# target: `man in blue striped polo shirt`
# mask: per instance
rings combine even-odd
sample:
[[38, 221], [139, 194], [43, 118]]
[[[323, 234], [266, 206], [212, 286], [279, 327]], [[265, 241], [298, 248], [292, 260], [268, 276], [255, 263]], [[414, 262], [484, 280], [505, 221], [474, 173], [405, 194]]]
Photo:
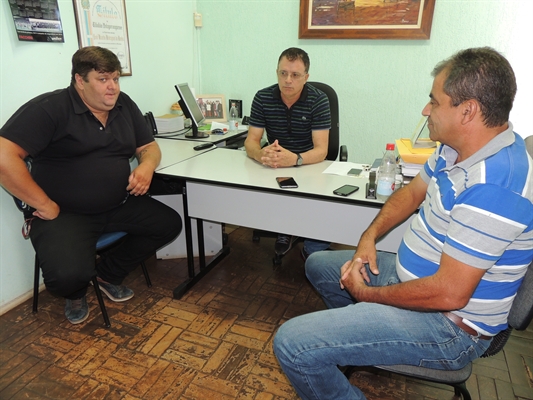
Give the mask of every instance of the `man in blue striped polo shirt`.
[[[329, 132], [331, 121], [329, 102], [326, 94], [311, 85], [307, 84], [310, 61], [306, 52], [298, 48], [289, 48], [280, 55], [276, 72], [279, 82], [257, 92], [252, 103], [248, 134], [244, 145], [248, 156], [266, 166], [274, 168], [299, 166], [323, 161], [327, 155]], [[309, 254], [330, 247], [328, 242], [306, 239], [302, 254], [306, 258]], [[292, 237], [280, 233], [276, 242], [275, 250], [278, 255], [286, 254], [292, 244]], [[263, 134], [266, 129], [268, 145], [261, 148]]]
[[[411, 183], [393, 194], [360, 239], [356, 252], [325, 252], [312, 255], [306, 263], [306, 274], [330, 309], [294, 318], [281, 327], [274, 340], [274, 351], [291, 382], [302, 398], [365, 399], [363, 393], [346, 379], [336, 365], [386, 365], [403, 364], [450, 370], [459, 369], [484, 353], [494, 335], [507, 327], [507, 317], [514, 298], [533, 256], [533, 159], [528, 155], [523, 139], [515, 133], [508, 119], [516, 91], [516, 82], [512, 68], [504, 57], [490, 47], [465, 50], [438, 64], [433, 72], [434, 80], [429, 101], [422, 113], [427, 117], [431, 139], [442, 143]], [[397, 255], [376, 251], [375, 243], [384, 234], [421, 207], [404, 236]]]

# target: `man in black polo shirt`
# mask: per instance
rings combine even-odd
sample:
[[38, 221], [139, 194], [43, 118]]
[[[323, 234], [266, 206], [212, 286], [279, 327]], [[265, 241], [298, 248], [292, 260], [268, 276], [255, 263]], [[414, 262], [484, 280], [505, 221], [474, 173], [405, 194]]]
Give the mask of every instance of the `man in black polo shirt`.
[[[40, 95], [22, 106], [6, 123], [0, 131], [0, 185], [32, 208], [25, 216], [30, 239], [38, 257], [47, 289], [54, 294], [66, 298], [65, 314], [69, 321], [75, 324], [85, 321], [89, 313], [86, 298], [87, 284], [96, 273], [102, 289], [111, 300], [119, 302], [133, 298], [133, 292], [121, 283], [129, 272], [158, 249], [172, 240], [181, 232], [182, 224], [180, 215], [163, 204], [145, 195], [150, 185], [153, 174], [160, 161], [161, 153], [138, 107], [126, 94], [120, 92], [119, 80], [121, 68], [118, 58], [110, 50], [92, 46], [78, 50], [73, 56], [71, 82], [69, 87]], [[98, 237], [104, 232], [128, 232], [123, 242], [102, 256], [95, 270], [95, 248]], [[140, 163], [132, 172], [129, 161], [134, 154]], [[24, 161], [29, 156], [33, 159], [30, 174]]]
[[[268, 167], [276, 168], [297, 166], [322, 162], [327, 156], [329, 132], [331, 121], [329, 101], [325, 94], [307, 83], [310, 61], [306, 52], [298, 48], [289, 48], [281, 53], [276, 71], [278, 83], [261, 90], [256, 94], [252, 104], [248, 134], [245, 145], [248, 156]], [[329, 243], [307, 239], [302, 250], [304, 259], [313, 252], [329, 248]], [[276, 253], [280, 255], [285, 254], [292, 246], [292, 237], [279, 233], [275, 248]], [[268, 145], [262, 148], [261, 142], [265, 129], [267, 134]]]

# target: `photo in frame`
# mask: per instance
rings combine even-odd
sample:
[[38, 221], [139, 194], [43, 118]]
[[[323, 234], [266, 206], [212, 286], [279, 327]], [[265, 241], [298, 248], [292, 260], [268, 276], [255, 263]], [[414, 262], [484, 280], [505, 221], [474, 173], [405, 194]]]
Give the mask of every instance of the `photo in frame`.
[[406, 0], [402, 1], [394, 0], [332, 0], [328, 1], [318, 0], [300, 0], [299, 38], [320, 39], [429, 39], [430, 35], [435, 4], [435, 0]]
[[224, 95], [220, 94], [198, 94], [196, 98], [197, 103], [201, 110], [205, 118], [209, 121], [227, 121], [227, 113], [226, 108], [225, 99]]
[[242, 100], [229, 99], [228, 102], [228, 110], [230, 110], [232, 105], [234, 103], [238, 113], [238, 118], [242, 118]]
[[125, 0], [73, 0], [79, 44], [80, 48], [91, 46], [99, 46], [110, 50], [117, 55], [122, 67], [122, 76], [131, 76], [132, 74], [129, 42], [125, 4]]

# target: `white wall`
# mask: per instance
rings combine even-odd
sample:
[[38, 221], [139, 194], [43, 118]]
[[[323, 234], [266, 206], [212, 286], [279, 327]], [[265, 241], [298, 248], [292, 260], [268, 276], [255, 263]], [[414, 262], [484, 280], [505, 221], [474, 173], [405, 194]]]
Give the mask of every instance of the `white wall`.
[[[143, 112], [152, 111], [156, 116], [170, 112], [170, 105], [178, 99], [174, 84], [197, 79], [194, 66], [195, 60], [195, 33], [192, 23], [192, 14], [195, 8], [195, 1], [126, 0], [126, 4], [131, 54], [132, 76], [121, 77], [121, 89], [133, 98]], [[8, 2], [3, 0], [0, 4], [0, 127], [25, 102], [41, 93], [68, 86], [70, 81], [71, 57], [78, 48], [78, 41], [72, 0], [58, 0], [66, 43], [35, 43], [18, 41]], [[32, 286], [34, 252], [30, 242], [23, 239], [21, 235], [22, 215], [17, 210], [10, 195], [0, 188], [0, 313], [28, 297]]]
[[[132, 96], [142, 110], [163, 114], [176, 99], [174, 84], [187, 81], [200, 93], [222, 93], [228, 98], [242, 99], [245, 113], [249, 113], [250, 102], [257, 90], [275, 82], [275, 69], [280, 52], [290, 46], [303, 47], [311, 56], [310, 79], [327, 82], [337, 90], [341, 105], [341, 143], [348, 144], [351, 161], [369, 161], [381, 155], [385, 143], [401, 136], [409, 136], [419, 119], [421, 110], [427, 101], [432, 81], [430, 73], [436, 63], [459, 49], [477, 46], [491, 46], [508, 56], [516, 72], [518, 83], [518, 92], [512, 117], [516, 130], [523, 134], [532, 134], [528, 116], [533, 108], [531, 97], [533, 90], [531, 68], [533, 28], [530, 18], [533, 13], [533, 3], [529, 0], [437, 0], [431, 37], [429, 41], [360, 40], [298, 40], [299, 0], [126, 0], [133, 76], [120, 78], [122, 90]], [[4, 124], [17, 108], [31, 98], [43, 92], [67, 86], [70, 78], [70, 60], [78, 45], [72, 0], [60, 0], [59, 4], [65, 35], [65, 43], [26, 43], [17, 41], [7, 0], [2, 1], [0, 7], [0, 125]], [[23, 240], [20, 231], [22, 217], [5, 191], [0, 190], [0, 311], [11, 306], [32, 287], [33, 250], [30, 243]], [[196, 7], [203, 15], [204, 28], [194, 29], [192, 14]]]

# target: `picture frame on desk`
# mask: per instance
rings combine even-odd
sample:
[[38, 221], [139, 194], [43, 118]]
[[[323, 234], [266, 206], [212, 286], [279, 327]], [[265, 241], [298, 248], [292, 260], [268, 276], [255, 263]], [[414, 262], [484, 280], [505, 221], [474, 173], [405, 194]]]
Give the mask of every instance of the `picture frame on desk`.
[[396, 1], [377, 0], [361, 2], [353, 0], [338, 0], [334, 2], [321, 2], [314, 0], [300, 0], [299, 33], [299, 39], [425, 39], [429, 39], [430, 35], [435, 4], [435, 0], [409, 0], [400, 2]]
[[237, 109], [238, 113], [238, 118], [242, 118], [243, 117], [242, 112], [242, 100], [230, 99], [228, 101], [228, 106], [230, 110], [233, 103]]
[[198, 94], [196, 98], [197, 103], [201, 110], [205, 118], [209, 121], [227, 121], [227, 115], [225, 99], [224, 95], [220, 94]]
[[[121, 76], [131, 76], [132, 72], [126, 11], [125, 0], [107, 0], [103, 2], [95, 0], [73, 0], [77, 31], [79, 44], [79, 48], [90, 46], [99, 46], [111, 50], [118, 58], [121, 64], [122, 70]], [[112, 24], [109, 23], [108, 12], [113, 14]], [[101, 11], [103, 6], [104, 12]]]

